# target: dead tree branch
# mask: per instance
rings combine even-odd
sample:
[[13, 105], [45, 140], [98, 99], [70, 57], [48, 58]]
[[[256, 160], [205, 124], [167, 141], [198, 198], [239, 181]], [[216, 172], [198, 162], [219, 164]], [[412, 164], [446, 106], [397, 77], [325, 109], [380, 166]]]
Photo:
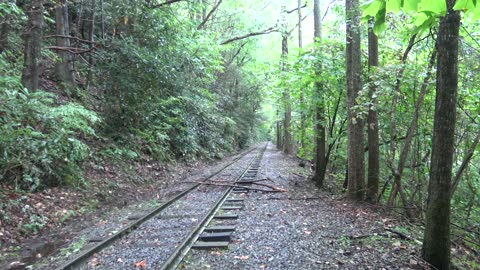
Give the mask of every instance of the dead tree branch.
[[155, 5], [153, 5], [152, 8], [160, 8], [164, 6], [166, 6], [177, 2], [184, 1], [182, 0], [171, 0]]
[[254, 32], [239, 36], [228, 39], [219, 44], [221, 45], [225, 45], [233, 42], [236, 41], [251, 37], [261, 35], [269, 34], [273, 32], [278, 32], [278, 28], [277, 30], [275, 27], [271, 27], [262, 31]]
[[216, 4], [210, 11], [202, 22], [198, 25], [197, 30], [199, 30], [203, 28], [208, 21], [212, 15], [219, 7], [223, 0], [219, 0]]

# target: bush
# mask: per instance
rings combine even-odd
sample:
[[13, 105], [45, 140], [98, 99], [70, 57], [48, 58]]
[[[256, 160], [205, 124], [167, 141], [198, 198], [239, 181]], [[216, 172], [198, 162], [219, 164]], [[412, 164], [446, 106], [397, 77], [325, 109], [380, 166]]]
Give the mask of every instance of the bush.
[[62, 184], [77, 184], [83, 179], [80, 165], [90, 154], [89, 147], [81, 141], [81, 138], [96, 136], [92, 125], [100, 121], [95, 113], [76, 103], [69, 103], [64, 105], [56, 106], [54, 100], [55, 95], [41, 91], [30, 92], [22, 87], [18, 78], [9, 77], [0, 79], [0, 87], [4, 90], [0, 91], [0, 165], [1, 181], [15, 184], [17, 188], [33, 190], [47, 186], [54, 186]]

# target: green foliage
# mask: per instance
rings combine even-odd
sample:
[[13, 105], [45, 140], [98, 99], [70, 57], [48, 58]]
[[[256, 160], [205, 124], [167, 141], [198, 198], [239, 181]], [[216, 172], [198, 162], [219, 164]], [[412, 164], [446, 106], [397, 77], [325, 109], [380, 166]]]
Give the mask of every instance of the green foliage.
[[21, 86], [18, 77], [6, 76], [0, 82], [2, 90], [0, 94], [0, 102], [2, 106], [0, 110], [0, 171], [3, 182], [13, 182], [18, 187], [32, 190], [46, 186], [65, 184], [77, 184], [82, 178], [81, 162], [89, 156], [89, 147], [80, 139], [96, 136], [92, 125], [100, 121], [97, 115], [78, 104], [72, 103], [56, 106], [53, 95], [42, 91], [30, 92]]
[[[386, 29], [385, 22], [386, 15], [390, 12], [397, 13], [401, 10], [407, 13], [411, 13], [414, 18], [414, 33], [420, 32], [424, 31], [437, 24], [438, 18], [444, 16], [447, 10], [446, 1], [440, 0], [406, 0], [402, 1], [398, 0], [372, 0], [362, 5], [363, 14], [363, 18], [367, 19], [371, 17], [375, 18], [374, 32], [378, 34]], [[455, 3], [454, 10], [464, 11], [471, 20], [476, 20], [480, 19], [480, 4], [477, 4], [477, 0], [460, 0]]]

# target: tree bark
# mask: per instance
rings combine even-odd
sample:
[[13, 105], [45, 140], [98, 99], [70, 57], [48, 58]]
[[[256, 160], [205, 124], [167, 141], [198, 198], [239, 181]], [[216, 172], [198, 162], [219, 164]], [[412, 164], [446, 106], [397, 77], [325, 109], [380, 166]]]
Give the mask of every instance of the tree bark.
[[[55, 8], [56, 26], [56, 32], [57, 36], [56, 41], [56, 46], [61, 47], [70, 48], [70, 40], [68, 37], [70, 34], [68, 11], [68, 0], [58, 0]], [[68, 52], [59, 50], [58, 54], [62, 60], [61, 62], [56, 64], [56, 73], [60, 80], [68, 84], [74, 84], [75, 80], [73, 64], [73, 56]]]
[[373, 17], [369, 19], [368, 34], [368, 63], [370, 79], [369, 98], [372, 103], [370, 106], [368, 113], [367, 125], [368, 143], [368, 168], [366, 201], [372, 203], [376, 203], [378, 194], [379, 184], [379, 136], [377, 112], [375, 107], [376, 99], [374, 96], [377, 89], [376, 85], [373, 83], [371, 78], [374, 68], [378, 66], [378, 39], [373, 31], [374, 19]]
[[39, 76], [39, 64], [41, 56], [41, 47], [43, 24], [43, 0], [32, 0], [27, 12], [28, 16], [28, 21], [24, 36], [25, 45], [24, 54], [24, 63], [21, 83], [29, 90], [34, 91], [38, 88]]
[[364, 140], [364, 134], [363, 130], [364, 124], [364, 118], [355, 111], [354, 107], [358, 105], [356, 100], [362, 88], [362, 82], [361, 78], [362, 74], [360, 40], [360, 12], [358, 0], [346, 0], [346, 12], [347, 16], [346, 31], [346, 69], [347, 91], [348, 130], [348, 198], [354, 200], [363, 200], [365, 192], [364, 185], [365, 185], [364, 158], [363, 144]]
[[[306, 124], [305, 107], [305, 92], [303, 87], [302, 87], [300, 95], [300, 146], [303, 152], [302, 158], [302, 162], [303, 164], [306, 156], [306, 147], [305, 143], [306, 135]], [[302, 0], [298, 0], [298, 45], [300, 49], [300, 55], [301, 53], [301, 49], [303, 48], [302, 29], [302, 20], [303, 22], [302, 13], [302, 5], [301, 7]]]
[[[283, 93], [283, 100], [285, 109], [284, 118], [284, 123], [283, 130], [284, 134], [283, 147], [283, 151], [287, 154], [292, 154], [293, 150], [292, 138], [291, 131], [291, 107], [290, 94], [286, 88]], [[286, 72], [286, 66], [288, 54], [288, 39], [289, 33], [282, 33], [282, 72]]]
[[[88, 34], [89, 46], [90, 50], [93, 50], [94, 44], [95, 21], [96, 13], [96, 0], [91, 0], [90, 18], [89, 23]], [[90, 54], [88, 59], [89, 65], [89, 67], [87, 77], [87, 90], [89, 90], [93, 79], [93, 70], [94, 60], [92, 54]]]
[[[318, 187], [323, 187], [326, 169], [326, 147], [325, 122], [324, 101], [322, 97], [323, 95], [323, 86], [321, 82], [317, 81], [314, 87], [317, 98], [320, 102], [314, 102], [315, 110], [315, 118], [314, 125], [315, 133], [314, 137], [315, 147], [315, 171], [312, 179]], [[318, 51], [318, 59], [316, 60], [315, 73], [317, 77], [321, 76], [322, 69], [321, 56], [322, 28], [321, 20], [320, 1], [318, 0], [314, 0], [314, 37], [315, 47]]]
[[447, 15], [441, 18], [436, 44], [438, 53], [437, 64], [436, 96], [435, 102], [434, 125], [432, 143], [432, 151], [426, 215], [426, 222], [422, 253], [423, 258], [438, 269], [450, 269], [450, 203], [452, 170], [455, 138], [456, 106], [456, 101], [458, 85], [458, 47], [460, 16], [459, 12], [452, 10], [456, 0], [446, 0], [447, 8]]

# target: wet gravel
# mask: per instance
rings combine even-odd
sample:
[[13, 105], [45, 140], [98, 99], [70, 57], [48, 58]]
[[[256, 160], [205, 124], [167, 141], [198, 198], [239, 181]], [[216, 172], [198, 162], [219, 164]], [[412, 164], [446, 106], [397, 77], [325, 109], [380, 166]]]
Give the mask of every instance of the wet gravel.
[[306, 171], [298, 167], [298, 161], [288, 157], [277, 151], [274, 145], [270, 144], [263, 158], [258, 178], [269, 178], [274, 181], [273, 185], [287, 189], [288, 193], [268, 193], [251, 192], [241, 195], [245, 200], [244, 210], [238, 211], [239, 219], [235, 222], [237, 226], [233, 239], [227, 250], [191, 250], [179, 269], [380, 269], [414, 269], [416, 263], [411, 255], [412, 251], [408, 243], [394, 239], [385, 239], [379, 235], [384, 232], [381, 217], [364, 209], [353, 206], [348, 202], [335, 200], [331, 195], [320, 191], [305, 177], [301, 177]]

